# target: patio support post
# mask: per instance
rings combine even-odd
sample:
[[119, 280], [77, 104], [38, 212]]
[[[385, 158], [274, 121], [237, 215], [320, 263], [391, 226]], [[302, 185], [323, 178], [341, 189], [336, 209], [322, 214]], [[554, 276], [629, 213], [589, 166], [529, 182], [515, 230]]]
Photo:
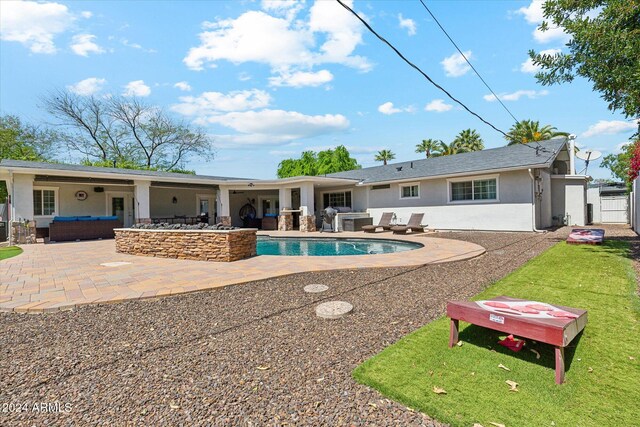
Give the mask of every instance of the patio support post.
[[293, 218], [291, 212], [282, 212], [283, 209], [292, 209], [291, 192], [291, 188], [279, 188], [279, 204], [281, 212], [279, 213], [278, 220], [278, 231], [288, 231], [293, 230]]
[[150, 206], [150, 181], [144, 181], [134, 180], [135, 192], [135, 210], [135, 223], [151, 223]]
[[311, 232], [316, 231], [315, 220], [314, 191], [314, 187], [313, 183], [302, 183], [300, 189], [300, 207], [301, 211], [300, 218], [300, 231], [305, 232]]
[[216, 213], [217, 211], [216, 223], [221, 223], [227, 226], [231, 226], [230, 205], [229, 188], [227, 187], [220, 186], [218, 192], [216, 199]]
[[[9, 226], [12, 239], [11, 244], [22, 244], [31, 242], [35, 243], [35, 230], [37, 225], [34, 219], [34, 203], [33, 190], [35, 175], [19, 174], [13, 174], [13, 183], [11, 191], [11, 206], [12, 212]], [[28, 225], [23, 221], [29, 221]], [[19, 193], [19, 197], [14, 196]]]

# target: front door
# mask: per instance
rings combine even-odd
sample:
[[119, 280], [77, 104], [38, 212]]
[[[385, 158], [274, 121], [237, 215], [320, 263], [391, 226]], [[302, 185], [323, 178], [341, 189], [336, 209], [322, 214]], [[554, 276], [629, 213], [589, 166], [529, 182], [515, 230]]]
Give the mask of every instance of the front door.
[[134, 224], [133, 197], [131, 193], [110, 193], [108, 196], [108, 211], [106, 215], [117, 216], [120, 221], [122, 221], [124, 227], [129, 227]]

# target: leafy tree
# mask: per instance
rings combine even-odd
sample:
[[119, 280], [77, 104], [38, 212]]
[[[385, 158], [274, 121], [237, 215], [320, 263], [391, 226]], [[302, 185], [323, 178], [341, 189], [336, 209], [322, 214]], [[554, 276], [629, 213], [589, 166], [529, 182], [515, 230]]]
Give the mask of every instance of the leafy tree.
[[[53, 153], [60, 136], [53, 130], [38, 127], [27, 123], [23, 123], [19, 117], [11, 115], [0, 116], [0, 159], [6, 159], [36, 161], [50, 161], [53, 157]], [[0, 202], [4, 203], [7, 195], [6, 183], [0, 180]]]
[[214, 157], [210, 138], [203, 130], [192, 128], [188, 125], [174, 119], [161, 109], [147, 105], [136, 99], [84, 97], [60, 90], [44, 99], [44, 106], [68, 132], [67, 145], [72, 151], [82, 153], [91, 161], [108, 162], [117, 166], [126, 165], [134, 165], [148, 169], [169, 170], [182, 168], [188, 158], [194, 156], [206, 159]]
[[426, 158], [433, 157], [434, 153], [437, 152], [439, 146], [442, 141], [433, 139], [424, 139], [421, 143], [416, 145], [416, 153], [425, 153]]
[[527, 120], [523, 120], [513, 125], [507, 134], [508, 145], [520, 144], [524, 144], [536, 141], [542, 141], [550, 139], [557, 136], [568, 136], [568, 132], [561, 132], [557, 131], [557, 128], [547, 125], [540, 127], [539, 121]]
[[603, 157], [603, 159], [600, 165], [601, 168], [608, 168], [613, 176], [617, 178], [618, 180], [626, 182], [629, 188], [632, 181], [631, 176], [631, 162], [636, 146], [639, 142], [634, 143], [630, 143], [623, 145], [620, 153], [614, 154], [609, 154]]
[[640, 22], [640, 3], [636, 0], [547, 0], [543, 6], [545, 19], [540, 28], [543, 32], [550, 28], [550, 24], [562, 27], [572, 40], [567, 44], [568, 53], [560, 53], [553, 55], [543, 55], [531, 50], [529, 54], [534, 64], [542, 69], [535, 76], [540, 84], [549, 85], [573, 81], [576, 75], [592, 81], [594, 90], [600, 92], [611, 111], [622, 111], [628, 119], [640, 117]]
[[460, 132], [455, 138], [453, 142], [455, 144], [459, 147], [463, 147], [467, 151], [478, 151], [484, 149], [484, 144], [482, 139], [476, 130], [467, 129]]
[[341, 145], [333, 149], [324, 150], [317, 153], [310, 151], [304, 151], [299, 159], [285, 159], [279, 163], [277, 173], [278, 178], [282, 178], [298, 176], [315, 176], [357, 169], [361, 167], [354, 158], [351, 157], [346, 147]]
[[455, 140], [449, 144], [445, 144], [447, 143], [441, 141], [437, 152], [433, 154], [434, 157], [438, 157], [442, 156], [453, 155], [467, 152], [469, 151], [466, 147], [458, 145]]
[[395, 155], [392, 151], [388, 150], [380, 150], [375, 156], [375, 161], [382, 161], [384, 165], [387, 165], [389, 160], [391, 160], [395, 159]]

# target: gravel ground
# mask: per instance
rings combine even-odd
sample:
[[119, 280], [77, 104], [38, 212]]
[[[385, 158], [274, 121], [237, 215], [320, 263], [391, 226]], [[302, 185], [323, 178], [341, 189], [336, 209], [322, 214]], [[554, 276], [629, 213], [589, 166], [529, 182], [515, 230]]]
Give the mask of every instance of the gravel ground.
[[[157, 299], [98, 306], [87, 306], [71, 311], [41, 315], [0, 314], [0, 425], [229, 425], [238, 426], [291, 425], [320, 425], [441, 426], [438, 422], [384, 398], [375, 391], [355, 383], [350, 374], [356, 366], [406, 334], [443, 315], [447, 299], [471, 297], [566, 236], [566, 229], [547, 234], [519, 233], [442, 233], [435, 236], [470, 241], [484, 246], [488, 252], [479, 258], [453, 263], [415, 268], [367, 269], [301, 274], [229, 287], [225, 289]], [[317, 319], [313, 310], [319, 302], [334, 299], [346, 300], [355, 306], [353, 314], [338, 320]], [[314, 282], [331, 286], [328, 292], [308, 295], [301, 288]], [[608, 227], [607, 235], [630, 239], [633, 234], [625, 227]], [[47, 414], [33, 410], [33, 404], [50, 403]], [[70, 404], [70, 411], [60, 413], [54, 403]], [[19, 413], [11, 404], [22, 405]]]

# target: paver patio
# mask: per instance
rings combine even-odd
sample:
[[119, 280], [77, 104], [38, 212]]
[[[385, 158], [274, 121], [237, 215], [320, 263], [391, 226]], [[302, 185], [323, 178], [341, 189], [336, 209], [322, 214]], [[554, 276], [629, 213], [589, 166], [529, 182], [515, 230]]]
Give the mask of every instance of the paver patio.
[[[464, 260], [484, 254], [484, 248], [476, 244], [464, 241], [430, 237], [422, 235], [406, 235], [392, 238], [422, 243], [424, 247], [406, 252], [356, 256], [321, 257], [287, 256], [260, 256], [230, 263], [224, 263], [144, 257], [116, 253], [113, 240], [28, 245], [23, 246], [24, 254], [0, 262], [0, 311], [35, 312], [55, 311], [86, 304], [111, 303], [134, 299], [150, 298], [216, 288], [295, 273], [341, 269], [414, 266]], [[270, 232], [265, 234], [276, 236], [390, 238], [389, 234], [364, 235], [360, 233], [342, 233], [338, 236], [316, 233]]]

